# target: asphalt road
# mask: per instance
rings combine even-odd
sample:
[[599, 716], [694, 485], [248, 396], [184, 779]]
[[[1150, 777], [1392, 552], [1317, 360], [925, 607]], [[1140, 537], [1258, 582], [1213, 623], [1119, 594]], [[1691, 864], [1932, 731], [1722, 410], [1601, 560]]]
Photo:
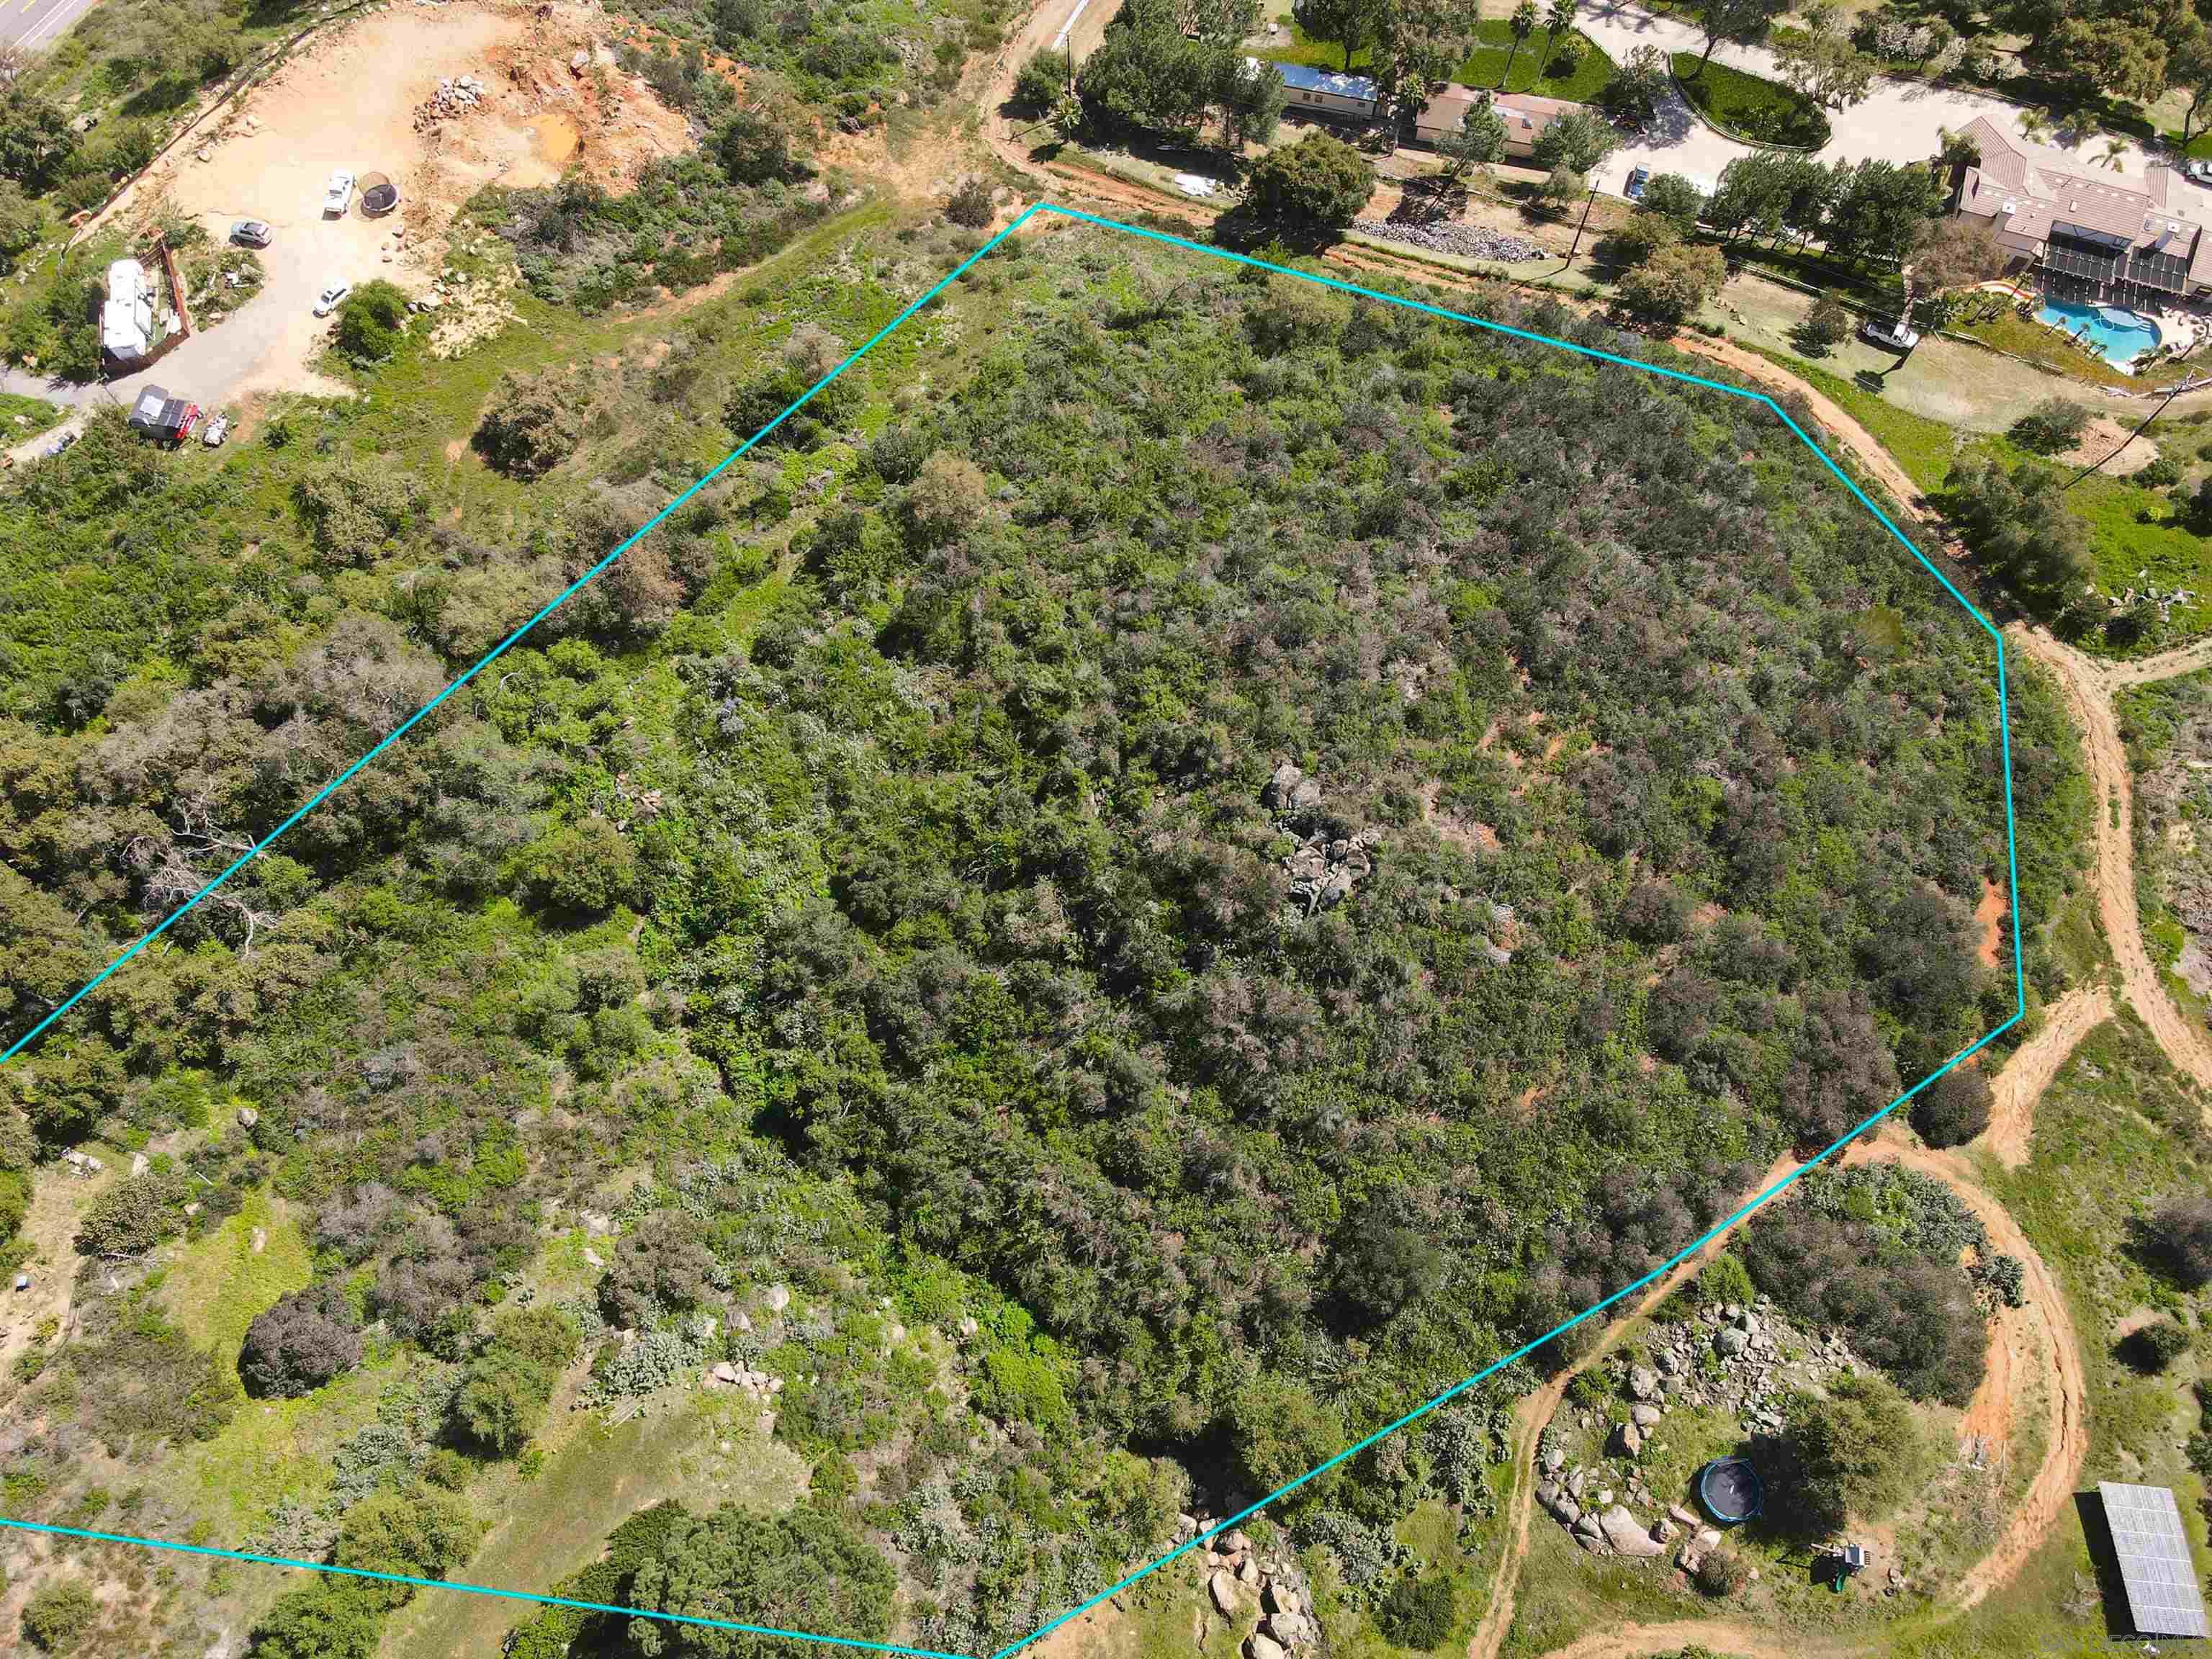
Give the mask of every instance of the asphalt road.
[[0, 40], [29, 49], [50, 47], [70, 30], [74, 23], [97, 3], [97, 0], [0, 0]]

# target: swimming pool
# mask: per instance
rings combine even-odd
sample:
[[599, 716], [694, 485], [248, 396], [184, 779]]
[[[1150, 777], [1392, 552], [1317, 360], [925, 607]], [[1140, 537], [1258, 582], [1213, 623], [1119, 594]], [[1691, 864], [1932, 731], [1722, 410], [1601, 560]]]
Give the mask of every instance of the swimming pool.
[[2108, 362], [2124, 368], [2142, 351], [2156, 348], [2161, 338], [2157, 323], [2127, 308], [2069, 302], [2046, 301], [2037, 313], [2039, 319], [2076, 335], [2082, 334], [2086, 324], [2088, 340]]

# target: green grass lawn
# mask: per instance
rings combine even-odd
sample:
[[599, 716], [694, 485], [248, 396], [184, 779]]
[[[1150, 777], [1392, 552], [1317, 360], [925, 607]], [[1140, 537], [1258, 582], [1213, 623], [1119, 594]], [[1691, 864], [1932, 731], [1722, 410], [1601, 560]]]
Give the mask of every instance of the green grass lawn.
[[2198, 365], [2167, 361], [2154, 364], [2140, 374], [2124, 374], [2100, 356], [2070, 344], [2059, 331], [2008, 308], [1988, 320], [1954, 325], [1954, 331], [1968, 335], [1996, 349], [2040, 363], [2069, 377], [2097, 386], [2123, 390], [2179, 381]]
[[[204, 1237], [184, 1246], [163, 1275], [160, 1296], [170, 1319], [198, 1346], [234, 1359], [250, 1322], [287, 1291], [304, 1287], [312, 1278], [308, 1248], [297, 1223], [281, 1212], [281, 1202], [264, 1190], [250, 1195], [242, 1208]], [[257, 1253], [251, 1242], [257, 1226], [264, 1232], [264, 1248]]]
[[[1580, 43], [1580, 54], [1572, 69], [1565, 68], [1571, 35], [1561, 34], [1550, 64], [1541, 62], [1547, 33], [1540, 28], [1514, 52], [1510, 23], [1504, 19], [1484, 19], [1477, 25], [1477, 43], [1472, 52], [1453, 72], [1450, 78], [1466, 86], [1529, 93], [1578, 102], [1591, 102], [1613, 75], [1614, 62], [1588, 37], [1573, 31], [1571, 39]], [[1264, 59], [1340, 73], [1346, 70], [1346, 54], [1339, 46], [1311, 40], [1292, 21], [1287, 21], [1286, 39], [1256, 53]], [[1364, 50], [1351, 55], [1351, 72], [1364, 72], [1370, 65], [1371, 55]]]
[[1828, 143], [1831, 130], [1826, 116], [1814, 103], [1779, 83], [1711, 61], [1700, 69], [1697, 53], [1674, 53], [1670, 63], [1674, 77], [1686, 99], [1714, 125], [1748, 142], [1817, 149]]

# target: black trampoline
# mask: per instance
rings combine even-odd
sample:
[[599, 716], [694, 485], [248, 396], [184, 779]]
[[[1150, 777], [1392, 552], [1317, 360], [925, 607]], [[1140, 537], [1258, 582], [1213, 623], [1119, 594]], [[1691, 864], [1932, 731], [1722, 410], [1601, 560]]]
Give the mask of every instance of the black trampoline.
[[1759, 1515], [1763, 1501], [1763, 1488], [1755, 1468], [1746, 1457], [1732, 1456], [1713, 1460], [1701, 1471], [1698, 1483], [1699, 1498], [1709, 1515], [1723, 1525], [1735, 1525]]

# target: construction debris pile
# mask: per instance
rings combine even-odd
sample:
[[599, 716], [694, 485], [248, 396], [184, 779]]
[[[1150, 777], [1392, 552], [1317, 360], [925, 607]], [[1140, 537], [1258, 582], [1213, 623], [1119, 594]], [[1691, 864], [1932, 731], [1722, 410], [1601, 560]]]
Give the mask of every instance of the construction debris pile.
[[1449, 221], [1419, 222], [1363, 219], [1353, 222], [1352, 228], [1372, 236], [1468, 258], [1516, 263], [1538, 258], [1544, 252], [1540, 244], [1527, 238], [1488, 228]]
[[467, 112], [476, 107], [488, 94], [483, 82], [474, 75], [465, 75], [454, 78], [441, 78], [435, 93], [416, 107], [413, 125], [417, 131], [427, 131], [442, 120]]

